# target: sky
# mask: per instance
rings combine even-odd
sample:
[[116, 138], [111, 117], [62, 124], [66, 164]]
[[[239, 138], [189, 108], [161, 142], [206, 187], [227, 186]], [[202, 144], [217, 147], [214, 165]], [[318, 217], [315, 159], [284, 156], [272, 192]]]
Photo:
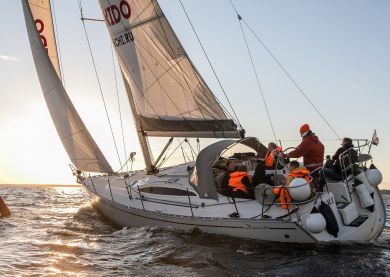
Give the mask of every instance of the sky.
[[[370, 139], [375, 128], [378, 132], [380, 144], [372, 149], [374, 162], [384, 175], [383, 188], [390, 188], [390, 163], [387, 158], [390, 153], [389, 139], [390, 99], [390, 38], [388, 29], [390, 25], [390, 2], [385, 0], [321, 0], [272, 1], [258, 0], [232, 0], [239, 13], [265, 43], [324, 116], [340, 137]], [[1, 23], [0, 70], [0, 184], [31, 183], [75, 183], [69, 167], [69, 160], [56, 133], [42, 94], [32, 58], [20, 1], [5, 1], [0, 12]], [[274, 138], [251, 65], [237, 18], [228, 0], [182, 0], [184, 5], [225, 90], [248, 136], [257, 136], [265, 145]], [[64, 1], [54, 0], [58, 35], [67, 92], [94, 138], [114, 168], [120, 168], [113, 144], [81, 22], [77, 1]], [[298, 129], [304, 123], [308, 123], [326, 146], [326, 153], [332, 154], [340, 144], [337, 137], [246, 28], [244, 28], [278, 140], [280, 139], [284, 148], [297, 145], [300, 140]], [[114, 68], [118, 71], [118, 65], [113, 62], [110, 42], [105, 24], [97, 22], [88, 22], [87, 27], [98, 72], [119, 149], [124, 156], [116, 94]], [[160, 0], [160, 4], [187, 52], [216, 96], [227, 106], [227, 102], [186, 18], [178, 0]], [[142, 156], [137, 140], [131, 113], [120, 76], [117, 75], [127, 153], [137, 152], [134, 168], [143, 168]], [[83, 0], [83, 10], [86, 17], [101, 18], [98, 1]], [[157, 156], [163, 145], [163, 140], [152, 140], [152, 148]], [[200, 143], [204, 145], [209, 142], [205, 140]]]

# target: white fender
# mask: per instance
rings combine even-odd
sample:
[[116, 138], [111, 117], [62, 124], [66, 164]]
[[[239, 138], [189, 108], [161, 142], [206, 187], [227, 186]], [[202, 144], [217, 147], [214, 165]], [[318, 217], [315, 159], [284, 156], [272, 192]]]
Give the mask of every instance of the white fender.
[[382, 173], [377, 169], [368, 169], [365, 174], [368, 181], [372, 186], [377, 186], [382, 182], [383, 178]]
[[366, 187], [366, 188], [370, 194], [374, 192], [375, 191], [370, 184], [370, 183], [366, 176], [366, 172], [362, 171], [361, 173], [356, 176], [355, 177], [355, 178], [363, 183]]
[[309, 214], [305, 221], [305, 226], [308, 231], [312, 233], [318, 233], [322, 232], [325, 228], [326, 227], [326, 223], [325, 219], [321, 213], [311, 213], [313, 214]]
[[311, 190], [310, 185], [305, 179], [301, 178], [295, 178], [289, 185], [287, 188], [289, 193], [293, 200], [298, 201], [303, 201], [307, 199], [308, 199], [311, 194]]
[[360, 203], [363, 208], [366, 208], [370, 206], [374, 205], [374, 201], [371, 196], [369, 190], [366, 188], [370, 187], [368, 186], [364, 183], [361, 184], [355, 187], [356, 192], [357, 192]]

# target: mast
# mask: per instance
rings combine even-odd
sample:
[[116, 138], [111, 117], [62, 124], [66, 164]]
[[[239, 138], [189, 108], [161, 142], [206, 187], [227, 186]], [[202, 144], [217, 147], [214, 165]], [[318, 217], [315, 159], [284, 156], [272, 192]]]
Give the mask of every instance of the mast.
[[[136, 108], [135, 105], [134, 101], [132, 97], [129, 97], [129, 101], [133, 115], [134, 122], [136, 127], [137, 136], [140, 143], [141, 148], [145, 163], [147, 173], [152, 173], [156, 171], [156, 168], [152, 165], [154, 164], [152, 152], [150, 148], [149, 143], [147, 137], [145, 133], [142, 129], [140, 125], [138, 120], [136, 119], [136, 115], [134, 112]], [[126, 89], [126, 90], [131, 92], [131, 89], [122, 73]]]

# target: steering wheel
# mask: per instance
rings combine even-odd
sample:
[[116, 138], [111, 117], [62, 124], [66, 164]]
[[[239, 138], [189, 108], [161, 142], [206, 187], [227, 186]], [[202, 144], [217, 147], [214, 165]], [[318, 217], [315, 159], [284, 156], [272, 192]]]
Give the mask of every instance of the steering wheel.
[[277, 159], [278, 159], [277, 163], [278, 163], [286, 167], [287, 167], [288, 164], [290, 160], [289, 159], [287, 156], [288, 155], [287, 151], [290, 152], [292, 152], [289, 150], [294, 150], [297, 148], [295, 147], [289, 147], [287, 148], [282, 151], [283, 155], [280, 157], [279, 155]]
[[[283, 153], [286, 155], [288, 155], [287, 151], [289, 150], [296, 150], [296, 147], [289, 147], [285, 149], [284, 148]], [[288, 151], [290, 152], [292, 151]]]

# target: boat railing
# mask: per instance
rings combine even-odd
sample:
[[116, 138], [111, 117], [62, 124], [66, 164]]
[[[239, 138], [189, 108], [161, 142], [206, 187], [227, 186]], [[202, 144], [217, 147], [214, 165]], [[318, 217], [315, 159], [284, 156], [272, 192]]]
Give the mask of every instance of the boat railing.
[[357, 147], [353, 147], [358, 151], [359, 156], [361, 154], [363, 153], [361, 153], [363, 148], [370, 145], [370, 140], [366, 139], [352, 139], [352, 141], [356, 142]]
[[[140, 189], [139, 185], [136, 185], [137, 181], [134, 181], [130, 183], [124, 178], [125, 185], [127, 192], [130, 201], [136, 199], [141, 201], [142, 209], [146, 211], [145, 204], [146, 202], [163, 204], [165, 205], [189, 208], [189, 213], [193, 218], [194, 214], [194, 209], [198, 209], [202, 207], [210, 206], [223, 205], [229, 204], [233, 206], [236, 212], [233, 217], [239, 217], [240, 212], [239, 207], [237, 204], [242, 202], [253, 201], [253, 199], [236, 199], [235, 197], [227, 196], [228, 202], [212, 204], [208, 204], [202, 203], [201, 205], [192, 203], [189, 190], [187, 189], [187, 201], [184, 202], [182, 198], [181, 201], [168, 200], [150, 197], [145, 195]], [[309, 186], [312, 179], [302, 184], [290, 188], [284, 185], [278, 186], [273, 186], [266, 184], [261, 184], [254, 188], [255, 197], [262, 206], [261, 217], [265, 214], [268, 209], [264, 211], [264, 207], [275, 206], [281, 206], [282, 204], [278, 202], [279, 195], [275, 195], [273, 191], [274, 188], [287, 189], [287, 190], [298, 189], [304, 186]], [[314, 199], [316, 194], [311, 193], [307, 200], [301, 201], [292, 201], [288, 204], [288, 208], [285, 215], [282, 215], [282, 217], [291, 215], [299, 206], [310, 202]], [[265, 195], [268, 197], [260, 197]], [[295, 209], [291, 208], [295, 205]]]
[[340, 154], [339, 159], [340, 166], [341, 172], [341, 176], [343, 183], [347, 186], [347, 190], [349, 194], [350, 199], [352, 199], [351, 192], [352, 188], [351, 178], [350, 180], [349, 175], [353, 174], [356, 169], [356, 166], [352, 158], [350, 149], [346, 150]]
[[[310, 187], [313, 179], [311, 176], [310, 180], [302, 184], [291, 187], [283, 185], [277, 186], [272, 186], [268, 184], [264, 183], [265, 184], [260, 184], [254, 188], [254, 192], [256, 200], [261, 204], [265, 206], [276, 205], [274, 206], [279, 206], [283, 205], [282, 203], [277, 201], [280, 197], [280, 193], [274, 193], [276, 188], [278, 192], [285, 188], [288, 192], [291, 190], [296, 190], [302, 187], [306, 186]], [[311, 192], [307, 199], [302, 201], [297, 201], [293, 200], [288, 204], [295, 205], [302, 205], [310, 202], [313, 200], [314, 194]]]

